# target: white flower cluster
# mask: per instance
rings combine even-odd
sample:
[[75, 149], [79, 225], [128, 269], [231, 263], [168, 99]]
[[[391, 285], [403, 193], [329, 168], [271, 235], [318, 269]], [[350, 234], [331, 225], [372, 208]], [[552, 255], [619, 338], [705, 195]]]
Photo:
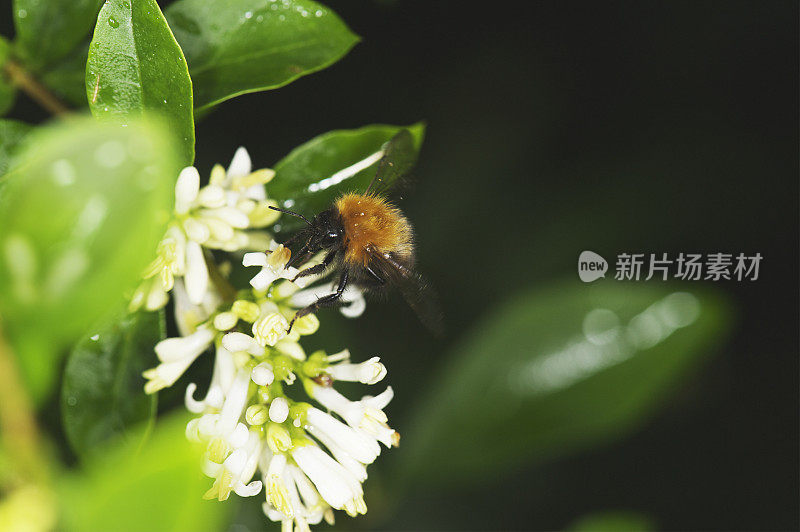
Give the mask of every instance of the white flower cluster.
[[[199, 198], [205, 194], [194, 183], [194, 172], [183, 171], [180, 179], [191, 179], [191, 186], [178, 182], [176, 213], [187, 215], [171, 229], [186, 238], [180, 261], [176, 252], [159, 264], [160, 270], [149, 278], [169, 279], [174, 294], [176, 319], [182, 336], [163, 340], [154, 347], [160, 364], [145, 372], [147, 394], [173, 385], [201, 354], [215, 350], [214, 370], [205, 397], [196, 398], [197, 384], [186, 386], [185, 407], [198, 416], [187, 424], [186, 437], [205, 446], [203, 472], [214, 480], [205, 498], [226, 500], [232, 492], [245, 498], [264, 492], [263, 511], [270, 520], [282, 522], [283, 531], [304, 530], [324, 519], [332, 524], [337, 509], [354, 516], [367, 512], [362, 484], [367, 477], [366, 466], [375, 460], [383, 447], [397, 446], [400, 436], [388, 426], [384, 410], [394, 394], [389, 386], [380, 394], [353, 401], [340, 394], [332, 385], [337, 381], [351, 381], [371, 385], [386, 377], [386, 369], [377, 356], [361, 363], [351, 363], [348, 350], [330, 355], [322, 351], [307, 355], [300, 342], [301, 337], [315, 333], [320, 323], [313, 313], [296, 320], [289, 334], [287, 325], [296, 311], [332, 289], [329, 283], [308, 288], [292, 281], [298, 270], [286, 267], [292, 253], [281, 245], [270, 243], [268, 253], [247, 253], [242, 264], [262, 268], [251, 280], [252, 289], [240, 291], [236, 300], [223, 302], [218, 291], [207, 288], [200, 298], [190, 273], [188, 242], [210, 247], [246, 248], [253, 240], [237, 237], [245, 228], [258, 227], [265, 217], [248, 218], [248, 224], [235, 222], [232, 212], [214, 220], [226, 220], [233, 234], [226, 232], [227, 239], [220, 239], [223, 230], [208, 222], [210, 210], [219, 215], [220, 203]], [[342, 313], [353, 318], [361, 314], [366, 304], [360, 291], [352, 288], [344, 293]], [[225, 193], [239, 195], [225, 205], [251, 214], [265, 204], [263, 198], [253, 209], [242, 205], [255, 194], [234, 185]], [[223, 183], [236, 183], [237, 176], [246, 178], [246, 184], [266, 182], [263, 176], [236, 171], [236, 157]], [[301, 385], [315, 404], [291, 398], [292, 385], [297, 392]], [[207, 235], [195, 234], [194, 222], [205, 224], [209, 229]], [[219, 169], [210, 186], [221, 186]], [[156, 282], [160, 290], [166, 293], [166, 285]], [[188, 265], [184, 270], [174, 267], [178, 263]], [[310, 276], [297, 281], [314, 282]]]
[[174, 288], [176, 278], [184, 278], [187, 297], [193, 305], [209, 305], [208, 299], [215, 294], [209, 294], [209, 274], [204, 249], [218, 249], [228, 251], [266, 249], [272, 239], [268, 233], [255, 230], [273, 224], [281, 214], [271, 208], [277, 203], [267, 199], [264, 185], [274, 177], [275, 172], [269, 168], [251, 171], [252, 165], [247, 151], [240, 146], [227, 171], [218, 164], [211, 171], [209, 185], [200, 188], [200, 175], [195, 167], [186, 167], [180, 174], [175, 187], [176, 198], [173, 216], [165, 235], [158, 247], [157, 257], [146, 270], [143, 281], [132, 296], [130, 307], [131, 312], [142, 308], [153, 311], [162, 307], [168, 302], [168, 292]]

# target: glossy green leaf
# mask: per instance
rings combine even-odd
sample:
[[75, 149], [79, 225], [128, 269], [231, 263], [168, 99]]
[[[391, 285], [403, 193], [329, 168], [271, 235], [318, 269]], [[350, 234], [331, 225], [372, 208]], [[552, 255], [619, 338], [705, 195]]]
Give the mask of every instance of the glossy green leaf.
[[160, 312], [141, 312], [129, 315], [91, 332], [74, 347], [68, 359], [64, 373], [61, 398], [62, 422], [66, 436], [73, 449], [80, 455], [88, 455], [97, 450], [100, 445], [116, 436], [126, 437], [135, 441], [142, 438], [141, 430], [148, 430], [156, 412], [156, 395], [146, 395], [143, 390], [144, 381], [141, 374], [155, 363], [154, 345], [165, 337], [164, 313]]
[[20, 144], [31, 129], [29, 125], [15, 120], [5, 119], [0, 119], [0, 176], [6, 173], [12, 163], [12, 159]]
[[[408, 129], [414, 139], [413, 152], [406, 155], [404, 163], [410, 167], [415, 161], [424, 137], [425, 126], [422, 122], [411, 126], [371, 125], [352, 130], [336, 130], [318, 136], [293, 150], [274, 166], [277, 176], [268, 184], [268, 192], [271, 197], [281, 202], [283, 206], [307, 215], [312, 216], [328, 207], [335, 198], [344, 191], [364, 191], [374, 176], [378, 166], [377, 159], [368, 164], [383, 145], [403, 129]], [[287, 216], [281, 218], [281, 224], [284, 229], [299, 226], [298, 221]], [[365, 168], [355, 172], [338, 173], [365, 160]]]
[[543, 291], [528, 291], [502, 307], [475, 328], [445, 360], [444, 369], [433, 383], [433, 391], [420, 405], [401, 447], [401, 474], [416, 484], [478, 480], [528, 462], [539, 461], [619, 436], [647, 417], [667, 394], [681, 384], [693, 366], [709, 354], [725, 332], [729, 317], [725, 304], [716, 297], [698, 291], [682, 292], [660, 285], [636, 285], [602, 281], [595, 285], [584, 285], [576, 279]]
[[58, 492], [62, 512], [59, 530], [82, 531], [179, 531], [222, 530], [230, 505], [202, 499], [203, 494], [214, 481], [201, 473], [201, 450], [187, 441], [184, 434], [186, 419], [179, 415], [158, 421], [152, 436], [142, 448], [130, 443], [104, 449], [102, 455], [89, 462], [86, 467], [61, 481]]
[[155, 247], [163, 234], [173, 200], [173, 184], [180, 167], [173, 139], [160, 124], [133, 120], [125, 127], [110, 123], [100, 123], [88, 117], [60, 123], [30, 136], [14, 170], [0, 180], [0, 312], [20, 358], [22, 370], [38, 399], [47, 390], [57, 366], [54, 362], [60, 348], [75, 340], [107, 313], [124, 303], [124, 294], [134, 287], [143, 269], [154, 256]]
[[52, 63], [66, 55], [75, 48], [90, 31], [95, 22], [98, 11], [104, 0], [14, 0], [13, 5], [14, 20], [20, 52], [30, 67], [39, 68]]
[[165, 12], [170, 25], [187, 58], [195, 88], [195, 107], [201, 109], [242, 94], [281, 87], [300, 77], [325, 68], [343, 57], [359, 40], [330, 8], [309, 0], [179, 0], [167, 8]]
[[183, 53], [174, 38], [155, 0], [108, 0], [100, 11], [89, 51], [86, 69], [86, 93], [92, 113], [97, 117], [114, 118], [123, 122], [145, 111], [162, 115], [182, 145], [182, 160], [185, 165], [192, 164], [194, 157], [194, 131], [192, 101], [192, 85]]
[[645, 532], [657, 529], [652, 520], [646, 516], [634, 512], [615, 511], [611, 512], [605, 512], [588, 515], [581, 518], [567, 529], [574, 532]]

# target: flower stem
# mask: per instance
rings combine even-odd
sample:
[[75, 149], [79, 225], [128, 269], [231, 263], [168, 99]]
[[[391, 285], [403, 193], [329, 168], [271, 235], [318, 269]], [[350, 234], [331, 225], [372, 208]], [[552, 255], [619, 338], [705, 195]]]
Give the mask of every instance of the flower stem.
[[18, 87], [47, 111], [56, 116], [68, 113], [69, 109], [56, 97], [42, 85], [21, 65], [13, 60], [9, 59], [3, 64], [3, 69], [13, 85]]

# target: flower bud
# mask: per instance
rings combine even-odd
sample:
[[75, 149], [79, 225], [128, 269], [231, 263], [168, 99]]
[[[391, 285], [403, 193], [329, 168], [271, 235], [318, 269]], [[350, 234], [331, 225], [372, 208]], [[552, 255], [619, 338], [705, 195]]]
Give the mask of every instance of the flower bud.
[[275, 423], [270, 423], [267, 430], [267, 443], [270, 449], [275, 453], [280, 453], [291, 449], [292, 445], [292, 440], [288, 430], [287, 430], [279, 424]]
[[223, 166], [217, 163], [212, 169], [210, 173], [210, 184], [214, 185], [218, 185], [222, 186], [225, 181], [227, 177], [226, 172]]
[[225, 191], [221, 186], [212, 184], [202, 188], [199, 193], [197, 200], [203, 207], [210, 208], [218, 208], [224, 206], [226, 203], [226, 196]]
[[295, 331], [301, 335], [310, 335], [318, 330], [320, 323], [317, 317], [313, 314], [308, 314], [303, 316], [295, 321], [292, 329], [293, 333]]
[[285, 317], [277, 312], [273, 312], [258, 319], [253, 325], [252, 331], [255, 338], [261, 346], [274, 346], [278, 341], [286, 336], [289, 324]]
[[241, 319], [250, 323], [255, 322], [258, 318], [260, 311], [259, 306], [254, 302], [243, 300], [236, 300], [232, 306], [231, 311]]
[[258, 404], [256, 405], [252, 405], [246, 409], [245, 415], [245, 419], [249, 425], [263, 425], [271, 416], [271, 408], [268, 414], [268, 410], [265, 405]]
[[269, 419], [276, 423], [283, 423], [287, 418], [289, 414], [289, 406], [287, 400], [282, 397], [277, 397], [272, 402], [269, 409]]
[[237, 324], [238, 318], [236, 314], [232, 312], [228, 311], [226, 312], [222, 312], [218, 314], [214, 317], [213, 323], [215, 328], [220, 331], [227, 331], [231, 329]]
[[271, 365], [265, 362], [257, 365], [251, 372], [251, 379], [257, 384], [261, 386], [269, 386], [274, 380], [274, 376]]

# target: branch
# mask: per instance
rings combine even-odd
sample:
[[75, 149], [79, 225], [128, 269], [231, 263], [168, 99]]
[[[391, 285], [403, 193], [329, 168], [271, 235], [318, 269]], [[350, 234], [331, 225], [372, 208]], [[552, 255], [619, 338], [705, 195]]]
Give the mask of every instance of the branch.
[[12, 84], [18, 87], [41, 106], [52, 114], [57, 116], [68, 113], [69, 109], [56, 97], [20, 65], [14, 61], [9, 59], [4, 63], [3, 68], [5, 72]]

